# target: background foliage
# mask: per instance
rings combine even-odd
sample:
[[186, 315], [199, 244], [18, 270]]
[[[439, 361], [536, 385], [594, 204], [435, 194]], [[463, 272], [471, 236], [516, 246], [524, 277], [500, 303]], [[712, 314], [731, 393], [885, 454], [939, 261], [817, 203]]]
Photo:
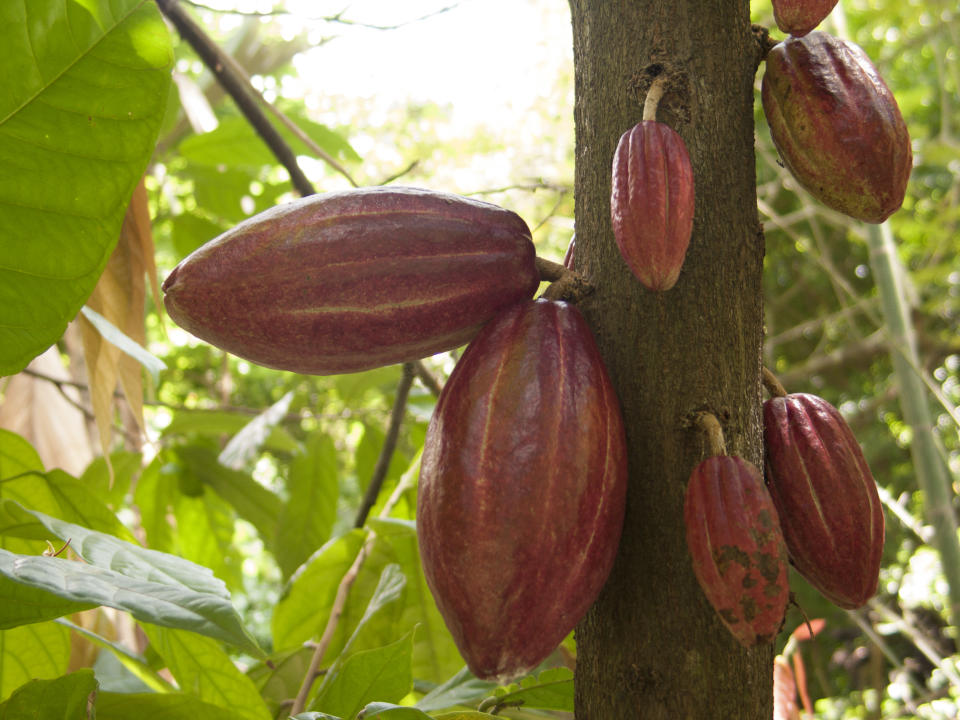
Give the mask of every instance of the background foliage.
[[[418, 461], [435, 395], [421, 375], [403, 398], [399, 365], [354, 375], [310, 377], [268, 370], [224, 354], [177, 329], [158, 309], [155, 281], [193, 249], [250, 215], [295, 196], [288, 175], [190, 48], [145, 0], [72, 0], [4, 6], [0, 18], [18, 42], [2, 44], [0, 63], [15, 80], [0, 89], [0, 156], [9, 171], [0, 177], [0, 372], [11, 374], [52, 341], [55, 347], [0, 384], [0, 707], [9, 719], [49, 708], [57, 717], [86, 718], [93, 689], [98, 717], [288, 717], [346, 576], [354, 580], [308, 693], [304, 718], [373, 716], [395, 718], [563, 715], [571, 710], [575, 644], [569, 639], [537, 674], [508, 689], [470, 678], [433, 604], [420, 570], [414, 523]], [[757, 102], [758, 206], [766, 228], [766, 361], [791, 392], [814, 391], [839, 407], [855, 429], [883, 493], [888, 527], [880, 593], [866, 608], [850, 613], [833, 608], [796, 575], [790, 585], [818, 634], [804, 640], [802, 613], [791, 609], [779, 647], [790, 662], [808, 710], [823, 718], [956, 717], [960, 679], [945, 577], [931, 542], [930, 502], [919, 489], [910, 449], [918, 428], [905, 421], [892, 355], [896, 350], [883, 317], [866, 230], [809, 200], [778, 162]], [[519, 212], [531, 226], [539, 254], [559, 261], [573, 230], [572, 69], [568, 53], [545, 52], [552, 85], [520, 105], [515, 126], [463, 125], [455, 107], [419, 99], [386, 106], [375, 98], [326, 94], [305, 75], [305, 58], [323, 56], [328, 42], [357, 42], [372, 50], [384, 34], [405, 31], [352, 25], [351, 12], [308, 20], [224, 2], [217, 11], [196, 5], [191, 13], [249, 75], [251, 84], [309, 138], [281, 130], [317, 191], [390, 181], [482, 196]], [[953, 513], [960, 454], [958, 444], [960, 148], [960, 19], [950, 2], [846, 1], [831, 17], [826, 28], [862, 44], [894, 91], [913, 136], [915, 165], [904, 208], [891, 218], [938, 446], [954, 482], [946, 512]], [[380, 458], [399, 394], [404, 417], [375, 506], [361, 529], [353, 525]], [[564, 26], [564, 3], [529, 0], [521, 11], [541, 29]], [[453, 367], [456, 352], [424, 360], [425, 370], [441, 383]], [[151, 352], [153, 375], [121, 348], [127, 336]], [[80, 317], [63, 331], [83, 303], [112, 322], [113, 332]], [[468, 1], [438, 15], [404, 18], [424, 27], [470, 8]], [[773, 27], [769, 2], [754, 0], [754, 21]], [[76, 32], [72, 43], [58, 41], [67, 26]]]

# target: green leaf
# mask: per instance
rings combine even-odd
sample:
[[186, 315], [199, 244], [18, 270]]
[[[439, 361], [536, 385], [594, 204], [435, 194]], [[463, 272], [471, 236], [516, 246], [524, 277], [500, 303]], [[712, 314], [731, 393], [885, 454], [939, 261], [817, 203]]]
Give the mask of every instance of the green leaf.
[[159, 373], [166, 369], [166, 364], [160, 359], [150, 353], [138, 343], [124, 333], [106, 318], [87, 306], [82, 306], [81, 311], [105, 340], [112, 344], [141, 364], [151, 375], [155, 383], [159, 385]]
[[411, 631], [399, 640], [384, 647], [354, 653], [338, 668], [329, 683], [325, 683], [311, 706], [342, 717], [353, 718], [367, 703], [376, 699], [392, 702], [398, 701], [408, 694], [412, 686], [411, 661], [413, 643]]
[[209, 570], [181, 558], [151, 550], [33, 511], [25, 510], [8, 501], [3, 501], [7, 510], [34, 517], [52, 533], [63, 540], [71, 538], [71, 546], [86, 562], [73, 562], [56, 557], [18, 555], [0, 549], [0, 574], [12, 580], [76, 602], [103, 605], [130, 612], [137, 619], [165, 626], [191, 630], [232, 644], [256, 656], [262, 656], [262, 652], [246, 630], [232, 605], [225, 587]]
[[140, 453], [125, 451], [119, 451], [110, 454], [110, 462], [113, 470], [112, 485], [111, 484], [111, 475], [104, 457], [100, 456], [94, 459], [79, 478], [79, 483], [90, 489], [96, 496], [115, 508], [120, 506], [131, 486], [133, 477], [141, 471], [143, 458]]
[[272, 543], [281, 511], [281, 501], [279, 497], [252, 478], [248, 473], [230, 469], [221, 464], [212, 450], [198, 445], [188, 445], [177, 448], [176, 453], [190, 471], [205, 485], [209, 486], [222, 498], [233, 507], [240, 516], [256, 527], [261, 537], [268, 545]]
[[[261, 138], [242, 117], [228, 117], [221, 120], [217, 128], [206, 133], [189, 136], [180, 143], [179, 150], [183, 156], [194, 163], [207, 165], [248, 166], [256, 167], [276, 164], [276, 158]], [[359, 160], [359, 156], [342, 136], [323, 125], [299, 117], [296, 122], [313, 140], [331, 156], [351, 160]], [[278, 127], [279, 131], [297, 154], [313, 156], [314, 154], [300, 139], [295, 137], [286, 127]]]
[[152, 549], [160, 551], [171, 551], [173, 547], [173, 529], [168, 519], [172, 511], [172, 506], [178, 496], [177, 485], [176, 468], [164, 462], [164, 455], [160, 454], [144, 470], [137, 483], [134, 495], [134, 503], [139, 511], [141, 526], [146, 534], [147, 542]]
[[54, 622], [82, 636], [96, 645], [110, 651], [122, 666], [145, 685], [156, 692], [172, 692], [176, 689], [151, 667], [146, 659], [120, 643], [113, 642], [86, 628], [77, 625], [62, 617]]
[[51, 622], [44, 622], [6, 630], [0, 631], [0, 699], [6, 698], [17, 688], [32, 679], [41, 679], [54, 678], [66, 672], [70, 654], [70, 644], [69, 631]]
[[361, 717], [365, 720], [434, 720], [430, 716], [420, 710], [411, 707], [395, 705], [387, 702], [376, 702], [368, 704], [363, 710]]
[[0, 66], [6, 69], [0, 96], [0, 165], [6, 169], [0, 177], [0, 319], [0, 376], [15, 373], [60, 337], [92, 291], [116, 243], [128, 201], [145, 168], [153, 148], [165, 106], [173, 57], [169, 34], [154, 3], [145, 0], [36, 0], [0, 3], [0, 27], [4, 27], [4, 41], [0, 46]]
[[5, 429], [0, 428], [0, 481], [20, 475], [26, 472], [42, 472], [44, 467], [37, 452], [28, 441], [15, 433]]
[[227, 709], [232, 709], [237, 717], [252, 720], [272, 720], [266, 705], [251, 680], [238, 669], [216, 641], [185, 631], [143, 624], [143, 629], [155, 650], [163, 659], [181, 688], [188, 690], [205, 702]]
[[76, 672], [50, 680], [33, 680], [22, 686], [5, 702], [0, 705], [0, 718], [8, 720], [88, 720], [94, 716], [88, 712], [88, 705], [97, 688], [97, 682], [91, 669], [81, 669]]
[[329, 436], [315, 432], [308, 439], [303, 451], [293, 457], [287, 479], [288, 498], [281, 511], [277, 528], [276, 557], [284, 576], [288, 577], [318, 548], [328, 539], [335, 520], [339, 494], [336, 450]]
[[272, 713], [276, 716], [281, 704], [296, 696], [308, 670], [314, 651], [309, 645], [296, 650], [269, 656], [269, 665], [264, 661], [255, 665], [247, 672], [260, 694], [269, 705]]
[[219, 462], [230, 469], [241, 470], [253, 457], [266, 440], [273, 428], [283, 420], [287, 413], [293, 397], [293, 391], [286, 393], [283, 397], [251, 420], [237, 433], [231, 439], [221, 452], [218, 458]]
[[406, 595], [403, 613], [398, 623], [400, 627], [408, 628], [416, 625], [418, 629], [415, 637], [413, 663], [414, 676], [421, 680], [440, 682], [462, 667], [464, 662], [440, 614], [423, 574], [420, 558], [415, 523], [403, 520], [371, 518], [369, 524], [377, 533], [378, 541], [389, 545], [395, 559], [400, 565], [407, 579]]
[[194, 695], [181, 694], [118, 693], [100, 692], [97, 697], [96, 708], [98, 720], [236, 720], [237, 714], [232, 710], [228, 710], [202, 701]]
[[26, 585], [0, 574], [0, 629], [11, 628], [54, 619], [65, 615], [95, 607], [95, 603], [85, 602], [59, 597], [39, 588]]
[[[80, 481], [61, 470], [54, 469], [46, 473], [29, 472], [14, 479], [0, 480], [0, 497], [33, 508], [37, 508], [62, 519], [79, 523], [88, 528], [111, 534], [129, 541], [134, 541], [132, 533], [119, 521], [115, 514]], [[0, 502], [0, 533], [42, 540], [46, 535], [36, 522], [23, 526], [23, 516], [18, 514], [13, 517], [9, 516], [7, 507]]]
[[[233, 434], [240, 431], [250, 420], [249, 415], [225, 411], [185, 410], [181, 409], [175, 412], [171, 421], [163, 431], [165, 437], [183, 434], [194, 434], [217, 438], [224, 434]], [[264, 448], [280, 452], [293, 452], [299, 448], [299, 443], [284, 428], [277, 426], [272, 429], [264, 444]]]
[[535, 677], [529, 676], [522, 679], [519, 683], [495, 690], [493, 698], [481, 705], [482, 710], [488, 707], [501, 707], [507, 704], [520, 704], [525, 708], [536, 708], [540, 709], [573, 712], [574, 708], [574, 695], [573, 672], [564, 666], [545, 670]]
[[475, 705], [481, 700], [491, 694], [498, 685], [494, 683], [478, 679], [464, 666], [459, 672], [442, 684], [433, 689], [416, 703], [416, 707], [426, 712], [431, 712], [463, 705]]

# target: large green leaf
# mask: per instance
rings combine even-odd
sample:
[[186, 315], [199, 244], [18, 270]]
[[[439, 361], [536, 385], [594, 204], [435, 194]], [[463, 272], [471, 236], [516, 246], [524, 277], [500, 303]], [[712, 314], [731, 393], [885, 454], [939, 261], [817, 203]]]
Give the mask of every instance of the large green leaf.
[[0, 66], [5, 70], [0, 88], [0, 223], [0, 376], [15, 373], [60, 337], [68, 322], [75, 316], [94, 287], [114, 247], [129, 198], [150, 157], [165, 106], [173, 56], [168, 32], [151, 0], [10, 0], [0, 3], [0, 24], [4, 35], [0, 48]]
[[143, 628], [153, 648], [162, 657], [181, 688], [187, 689], [205, 702], [227, 709], [232, 709], [238, 719], [253, 720], [270, 720], [270, 715], [252, 680], [242, 673], [233, 663], [217, 641], [188, 632], [144, 624]]
[[312, 704], [314, 708], [345, 718], [353, 718], [366, 704], [375, 700], [390, 702], [397, 702], [410, 692], [412, 684], [411, 663], [413, 630], [399, 640], [384, 647], [354, 653], [338, 668], [336, 674], [323, 687]]
[[317, 549], [328, 539], [336, 516], [338, 492], [337, 454], [331, 437], [315, 431], [308, 440], [303, 452], [296, 454], [291, 462], [287, 482], [288, 498], [281, 511], [277, 528], [275, 556], [285, 576], [289, 576]]
[[20, 513], [25, 519], [30, 516], [61, 540], [71, 539], [71, 546], [86, 562], [74, 562], [57, 557], [18, 555], [0, 549], [0, 576], [72, 601], [105, 605], [130, 612], [137, 619], [164, 626], [191, 630], [232, 644], [256, 656], [263, 653], [241, 623], [222, 582], [213, 576], [210, 570], [178, 557], [143, 548], [102, 533], [21, 508], [10, 501], [3, 501], [8, 515]]
[[44, 622], [0, 631], [0, 699], [6, 698], [17, 688], [32, 679], [54, 678], [66, 672], [70, 654], [69, 630], [52, 622]]
[[8, 700], [0, 705], [0, 718], [7, 720], [87, 720], [93, 716], [88, 713], [88, 704], [97, 688], [97, 681], [92, 670], [82, 669], [77, 672], [50, 680], [33, 680], [20, 687]]
[[238, 716], [233, 710], [228, 710], [202, 701], [194, 695], [178, 694], [120, 693], [102, 692], [97, 695], [96, 712], [97, 720], [184, 720], [236, 720]]

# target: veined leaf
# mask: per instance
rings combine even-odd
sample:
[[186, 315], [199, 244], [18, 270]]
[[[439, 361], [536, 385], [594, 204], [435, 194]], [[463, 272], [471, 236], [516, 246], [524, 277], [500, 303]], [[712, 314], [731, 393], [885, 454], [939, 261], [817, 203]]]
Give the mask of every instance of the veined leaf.
[[[20, 686], [33, 679], [43, 679], [54, 678], [67, 671], [70, 653], [69, 631], [51, 622], [46, 622], [0, 631], [0, 699], [4, 699]], [[0, 718], [6, 717], [0, 713]]]
[[282, 421], [288, 410], [293, 397], [293, 391], [286, 393], [282, 398], [256, 416], [235, 435], [231, 439], [221, 452], [218, 459], [224, 466], [236, 470], [241, 470], [254, 456], [259, 448], [266, 440], [272, 429]]
[[264, 655], [246, 630], [232, 605], [223, 582], [214, 577], [210, 570], [179, 557], [151, 550], [33, 511], [26, 510], [10, 501], [3, 501], [9, 515], [31, 516], [62, 540], [71, 539], [71, 546], [86, 562], [73, 562], [57, 557], [17, 555], [0, 549], [0, 574], [13, 581], [46, 591], [53, 595], [80, 603], [103, 605], [130, 612], [137, 619], [168, 627], [186, 629], [230, 643], [258, 657]]
[[232, 709], [236, 717], [251, 720], [271, 720], [270, 713], [251, 680], [238, 669], [216, 641], [185, 631], [142, 624], [143, 629], [157, 653], [162, 657], [181, 688], [191, 692], [205, 702], [227, 709]]
[[358, 652], [348, 657], [346, 661], [329, 674], [330, 682], [325, 682], [311, 706], [346, 718], [353, 718], [368, 703], [375, 699], [391, 702], [397, 702], [410, 692], [412, 684], [411, 663], [413, 630], [399, 640], [384, 647]]
[[91, 293], [117, 241], [126, 206], [150, 156], [165, 107], [173, 57], [169, 35], [153, 2], [140, 0], [33, 0], [0, 3], [0, 27], [4, 27], [4, 41], [0, 46], [0, 66], [6, 70], [0, 91], [0, 165], [5, 169], [0, 178], [0, 250], [0, 375], [14, 374], [57, 339]]
[[202, 701], [193, 694], [110, 693], [102, 692], [97, 694], [96, 711], [97, 720], [179, 720], [236, 720], [238, 716], [235, 712]]
[[81, 669], [74, 673], [49, 680], [32, 680], [21, 687], [5, 702], [0, 704], [0, 718], [15, 720], [20, 718], [32, 720], [87, 720], [93, 715], [88, 712], [88, 705], [98, 685], [91, 669]]
[[288, 498], [281, 510], [277, 527], [276, 557], [284, 576], [288, 577], [318, 548], [328, 539], [335, 519], [339, 492], [336, 451], [333, 442], [328, 436], [315, 432], [307, 441], [303, 451], [293, 457], [287, 479]]

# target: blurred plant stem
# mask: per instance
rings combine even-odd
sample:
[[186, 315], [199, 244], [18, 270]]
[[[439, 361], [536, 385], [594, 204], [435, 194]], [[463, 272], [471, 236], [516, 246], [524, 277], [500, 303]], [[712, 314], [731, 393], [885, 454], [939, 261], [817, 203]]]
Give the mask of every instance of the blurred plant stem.
[[914, 369], [920, 367], [917, 351], [916, 340], [902, 281], [905, 272], [897, 255], [892, 232], [886, 223], [880, 226], [870, 224], [867, 235], [871, 265], [880, 297], [882, 311], [891, 342], [891, 356], [900, 390], [899, 396], [903, 415], [913, 434], [910, 449], [918, 484], [924, 495], [925, 517], [934, 529], [933, 545], [939, 552], [943, 571], [949, 585], [949, 601], [948, 620], [955, 628], [960, 622], [960, 545], [957, 534], [957, 523], [951, 505], [952, 492], [949, 472], [938, 449], [936, 436], [932, 425], [926, 387], [922, 377]]

